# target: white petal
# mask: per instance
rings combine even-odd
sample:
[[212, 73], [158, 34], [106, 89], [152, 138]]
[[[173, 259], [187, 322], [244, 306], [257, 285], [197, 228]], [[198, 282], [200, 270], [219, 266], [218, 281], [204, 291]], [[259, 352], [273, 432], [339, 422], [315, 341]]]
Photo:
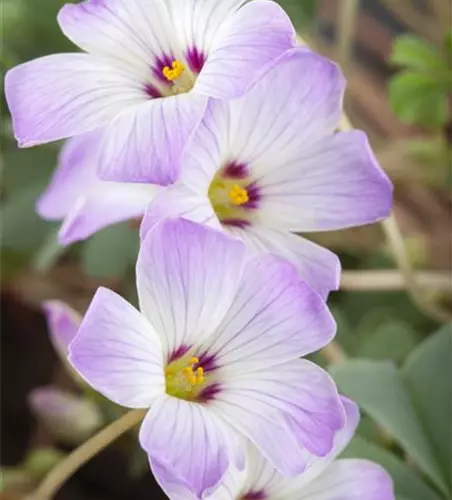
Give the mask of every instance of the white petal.
[[235, 133], [230, 147], [233, 158], [250, 163], [258, 179], [262, 177], [269, 171], [277, 171], [286, 163], [301, 154], [312, 143], [332, 134], [339, 124], [344, 86], [344, 80], [339, 70], [335, 64], [303, 48], [298, 48], [290, 51], [270, 70], [261, 79], [244, 97], [231, 102], [231, 129]]
[[333, 450], [335, 434], [344, 426], [345, 418], [344, 410], [335, 386], [328, 374], [317, 366], [305, 360], [297, 360], [269, 369], [247, 373], [228, 374], [222, 381], [222, 388], [209, 405], [231, 425], [248, 437], [272, 465], [283, 474], [294, 476], [303, 472], [310, 462], [312, 454], [319, 456], [325, 456]]
[[145, 182], [166, 185], [173, 183], [178, 179], [180, 158], [189, 139], [199, 123], [205, 111], [206, 99], [191, 93], [149, 101], [142, 105], [125, 111], [105, 129], [104, 138], [100, 145], [99, 160], [99, 175], [106, 180], [123, 182]]
[[277, 365], [313, 352], [329, 343], [334, 336], [336, 328], [335, 322], [321, 298], [300, 279], [294, 267], [285, 261], [272, 255], [266, 255], [252, 259], [247, 263], [236, 295], [225, 317], [214, 333], [205, 343], [208, 354], [215, 356], [215, 365], [225, 371], [250, 371]]
[[163, 397], [156, 402], [143, 422], [140, 432], [140, 443], [150, 457], [151, 462], [156, 461], [166, 471], [173, 474], [175, 478], [185, 484], [200, 498], [204, 491], [215, 487], [221, 480], [227, 471], [229, 464], [243, 460], [244, 450], [239, 447], [239, 442], [234, 434], [233, 430], [202, 405], [191, 403], [174, 397]]
[[392, 206], [392, 186], [390, 180], [378, 165], [369, 145], [366, 135], [358, 130], [345, 133], [338, 133], [306, 147], [294, 160], [266, 174], [259, 183], [261, 194], [260, 218], [269, 225], [294, 231], [327, 231], [351, 227], [376, 222], [388, 216]]
[[300, 236], [294, 235], [289, 232], [271, 228], [263, 225], [256, 224], [243, 228], [229, 228], [228, 231], [244, 241], [248, 249], [254, 254], [259, 255], [270, 253], [280, 256], [295, 266], [302, 279], [306, 281], [325, 301], [330, 291], [339, 289], [341, 265], [338, 257], [330, 251]]
[[40, 58], [15, 67], [8, 72], [5, 81], [5, 92], [13, 121], [14, 133], [21, 146], [26, 147], [57, 140], [93, 130], [104, 125], [113, 119], [123, 110], [144, 103], [147, 99], [134, 75], [118, 70], [91, 56], [84, 54], [58, 54]]
[[91, 303], [75, 338], [69, 346], [69, 361], [82, 377], [99, 392], [118, 404], [133, 408], [145, 408], [150, 406], [156, 398], [164, 393], [165, 385], [161, 343], [151, 324], [140, 313], [117, 294], [105, 288], [99, 288]]
[[152, 68], [155, 64], [157, 58], [168, 56], [180, 57], [180, 51], [165, 0], [111, 0], [98, 2], [87, 1], [76, 4], [67, 4], [59, 11], [58, 20], [64, 34], [81, 48], [95, 55], [106, 58], [118, 66], [137, 72], [142, 78], [144, 84], [152, 75]]
[[[339, 460], [331, 464], [325, 472], [305, 488], [297, 491], [296, 496], [297, 500], [383, 500], [393, 500], [395, 499], [392, 481], [388, 473], [377, 464], [364, 460], [348, 459], [350, 460]], [[290, 495], [282, 496], [281, 500], [294, 500], [294, 495], [293, 491]]]
[[140, 300], [141, 309], [151, 322], [161, 337], [166, 349], [167, 356], [182, 346], [190, 347], [199, 344], [214, 331], [225, 315], [232, 301], [241, 278], [245, 255], [245, 249], [242, 243], [219, 231], [202, 226], [183, 219], [165, 220], [151, 230], [142, 244], [137, 265], [137, 283]]

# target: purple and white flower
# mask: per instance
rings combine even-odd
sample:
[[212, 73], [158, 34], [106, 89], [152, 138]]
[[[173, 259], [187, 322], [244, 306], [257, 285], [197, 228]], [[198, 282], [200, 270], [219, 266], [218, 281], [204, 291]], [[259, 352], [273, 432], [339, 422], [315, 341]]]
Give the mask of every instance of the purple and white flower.
[[[105, 127], [100, 143], [99, 167], [102, 178], [115, 181], [141, 181], [167, 185], [177, 179], [180, 153], [203, 116], [208, 98], [227, 99], [242, 95], [278, 57], [295, 44], [295, 33], [289, 18], [277, 4], [269, 0], [192, 0], [88, 0], [77, 4], [66, 4], [59, 12], [58, 21], [63, 33], [85, 52], [45, 56], [12, 69], [6, 76], [5, 90], [13, 121], [14, 132], [21, 146], [26, 147], [73, 136], [99, 128]], [[132, 179], [124, 176], [130, 164], [134, 166]]]
[[[355, 432], [359, 419], [359, 411], [355, 403], [343, 397], [343, 401], [347, 416], [346, 427], [336, 435], [333, 450], [324, 458], [313, 458], [307, 469], [302, 475], [295, 477], [283, 476], [260, 454], [252, 444], [248, 445], [247, 465], [244, 471], [231, 468], [223, 482], [211, 495], [207, 496], [204, 500], [395, 500], [392, 481], [388, 473], [378, 465], [367, 460], [353, 459], [334, 460], [348, 444]], [[159, 476], [162, 486], [172, 500], [196, 500], [191, 492], [162, 469]]]
[[50, 184], [37, 203], [37, 213], [46, 220], [63, 220], [58, 239], [60, 244], [67, 245], [79, 240], [84, 240], [99, 230], [111, 224], [136, 218], [141, 219], [150, 202], [161, 187], [156, 185], [148, 184], [122, 183], [101, 180], [97, 174], [97, 151], [102, 132], [94, 131], [69, 139], [64, 146], [60, 155], [58, 167], [54, 174]]
[[290, 261], [298, 268], [300, 275], [324, 297], [339, 285], [340, 265], [336, 256], [327, 250], [292, 233], [302, 233], [334, 230], [376, 222], [389, 214], [392, 202], [392, 185], [378, 165], [364, 133], [360, 131], [338, 133], [345, 82], [341, 72], [335, 64], [305, 49], [297, 48], [286, 53], [243, 98], [227, 102], [210, 101], [205, 117], [183, 157], [180, 182], [163, 190], [151, 204], [142, 226], [143, 235], [162, 217], [181, 216], [201, 223], [219, 227], [243, 240], [253, 253], [273, 252]]
[[90, 385], [116, 403], [131, 408], [150, 408], [141, 426], [140, 441], [159, 475], [159, 466], [176, 477], [199, 498], [219, 483], [230, 465], [243, 470], [245, 459], [244, 436], [250, 440], [278, 471], [288, 475], [297, 475], [306, 468], [310, 455], [325, 456], [331, 451], [336, 433], [345, 425], [345, 412], [334, 383], [326, 372], [309, 361], [299, 358], [319, 349], [330, 342], [335, 332], [335, 322], [321, 298], [302, 281], [294, 267], [279, 257], [266, 255], [249, 258], [244, 243], [217, 230], [182, 219], [168, 219], [156, 225], [143, 242], [137, 264], [137, 283], [141, 313], [112, 291], [102, 288], [97, 292], [70, 347], [69, 361]]

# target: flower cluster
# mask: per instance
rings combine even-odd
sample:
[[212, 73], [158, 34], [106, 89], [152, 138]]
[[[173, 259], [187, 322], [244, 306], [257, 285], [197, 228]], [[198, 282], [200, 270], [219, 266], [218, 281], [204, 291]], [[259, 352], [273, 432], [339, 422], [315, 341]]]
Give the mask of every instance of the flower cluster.
[[375, 159], [363, 132], [338, 132], [345, 82], [337, 65], [297, 45], [293, 28], [285, 12], [271, 0], [91, 0], [64, 6], [57, 17], [62, 31], [85, 52], [48, 56], [17, 66], [7, 74], [5, 86], [17, 139], [23, 148], [68, 137], [52, 182], [36, 206], [43, 218], [63, 220], [59, 242], [66, 244], [85, 239], [103, 227], [124, 220], [139, 219], [141, 242], [136, 271], [140, 312], [111, 290], [99, 288], [80, 325], [73, 312], [60, 303], [46, 304], [57, 347], [84, 381], [116, 403], [129, 408], [148, 409], [138, 436], [157, 480], [171, 499], [260, 500], [393, 500], [391, 480], [378, 465], [359, 460], [334, 460], [351, 438], [358, 422], [357, 406], [340, 396], [329, 374], [303, 357], [327, 345], [335, 335], [335, 324], [324, 299], [339, 286], [340, 266], [337, 256], [296, 233], [326, 231], [371, 223], [388, 216], [392, 201], [392, 186]]

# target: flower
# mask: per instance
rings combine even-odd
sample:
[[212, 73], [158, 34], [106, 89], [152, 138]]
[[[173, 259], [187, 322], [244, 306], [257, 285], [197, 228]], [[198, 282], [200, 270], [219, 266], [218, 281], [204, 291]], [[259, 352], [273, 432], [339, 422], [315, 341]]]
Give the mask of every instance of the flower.
[[[395, 500], [392, 481], [388, 473], [378, 465], [367, 460], [347, 459], [334, 460], [348, 444], [355, 432], [359, 419], [359, 412], [356, 404], [346, 398], [342, 398], [347, 416], [347, 425], [336, 436], [333, 450], [325, 457], [319, 459], [313, 457], [309, 467], [301, 476], [291, 478], [281, 475], [256, 449], [250, 442], [248, 449], [246, 470], [240, 471], [231, 468], [221, 485], [204, 500], [372, 500]], [[172, 500], [194, 500], [193, 494], [162, 469], [160, 473], [161, 484]]]
[[74, 395], [70, 392], [54, 387], [53, 386], [36, 388], [29, 394], [28, 399], [29, 404], [33, 412], [36, 416], [56, 438], [65, 443], [70, 444], [78, 444], [83, 442], [99, 428], [102, 424], [103, 419], [99, 409], [93, 402], [81, 396]]
[[87, 238], [99, 230], [111, 224], [126, 220], [142, 217], [148, 205], [158, 191], [159, 186], [148, 184], [123, 183], [104, 181], [97, 176], [97, 152], [98, 144], [101, 138], [101, 131], [93, 131], [68, 140], [61, 151], [58, 167], [49, 186], [37, 202], [37, 211], [42, 218], [50, 220], [64, 220], [58, 236], [60, 244], [67, 245]]
[[[40, 58], [13, 68], [6, 76], [5, 93], [12, 115], [14, 131], [21, 147], [27, 147], [76, 135], [105, 127], [100, 143], [99, 171], [104, 179], [115, 181], [139, 181], [166, 184], [176, 181], [179, 156], [192, 132], [202, 118], [208, 98], [229, 99], [244, 94], [250, 85], [283, 53], [295, 44], [295, 32], [287, 14], [275, 3], [268, 0], [255, 0], [245, 4], [245, 0], [89, 0], [76, 4], [66, 4], [59, 12], [58, 21], [63, 33], [86, 53], [57, 54]], [[131, 165], [133, 170], [131, 179], [127, 170]]]
[[180, 182], [163, 190], [151, 203], [142, 225], [143, 236], [162, 217], [179, 216], [220, 228], [242, 239], [253, 253], [273, 252], [290, 261], [298, 268], [300, 275], [324, 297], [339, 286], [340, 265], [336, 256], [316, 244], [292, 234], [333, 230], [371, 223], [386, 217], [390, 212], [392, 201], [391, 183], [376, 162], [364, 133], [360, 131], [336, 132], [340, 120], [345, 81], [335, 64], [303, 48], [288, 51], [243, 98], [227, 102], [210, 102], [204, 119], [183, 157]]
[[243, 468], [245, 456], [241, 435], [249, 438], [274, 466], [284, 474], [295, 475], [305, 470], [307, 453], [322, 457], [330, 452], [335, 434], [344, 426], [344, 411], [335, 386], [328, 374], [311, 362], [299, 358], [324, 346], [332, 339], [335, 331], [334, 321], [325, 304], [299, 277], [294, 267], [278, 257], [267, 255], [249, 258], [242, 242], [219, 231], [182, 219], [167, 219], [154, 227], [142, 244], [137, 265], [137, 284], [141, 314], [119, 296], [103, 287], [98, 290], [70, 347], [69, 361], [90, 385], [116, 403], [131, 408], [150, 408], [140, 429], [140, 442], [153, 463], [159, 464], [182, 481], [198, 497], [219, 483], [232, 462], [238, 469]]

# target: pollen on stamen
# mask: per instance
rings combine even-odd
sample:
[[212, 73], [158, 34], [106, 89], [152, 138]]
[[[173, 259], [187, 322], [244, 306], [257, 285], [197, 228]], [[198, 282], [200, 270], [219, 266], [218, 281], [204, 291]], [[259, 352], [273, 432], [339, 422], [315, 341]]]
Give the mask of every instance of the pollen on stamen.
[[185, 66], [179, 61], [178, 60], [174, 60], [171, 65], [171, 69], [169, 66], [165, 66], [162, 71], [163, 76], [169, 81], [173, 82], [181, 77], [185, 70]]
[[238, 184], [234, 184], [231, 190], [228, 194], [230, 200], [232, 204], [237, 205], [242, 205], [248, 202], [249, 201], [249, 197], [248, 192], [245, 188], [240, 187]]

